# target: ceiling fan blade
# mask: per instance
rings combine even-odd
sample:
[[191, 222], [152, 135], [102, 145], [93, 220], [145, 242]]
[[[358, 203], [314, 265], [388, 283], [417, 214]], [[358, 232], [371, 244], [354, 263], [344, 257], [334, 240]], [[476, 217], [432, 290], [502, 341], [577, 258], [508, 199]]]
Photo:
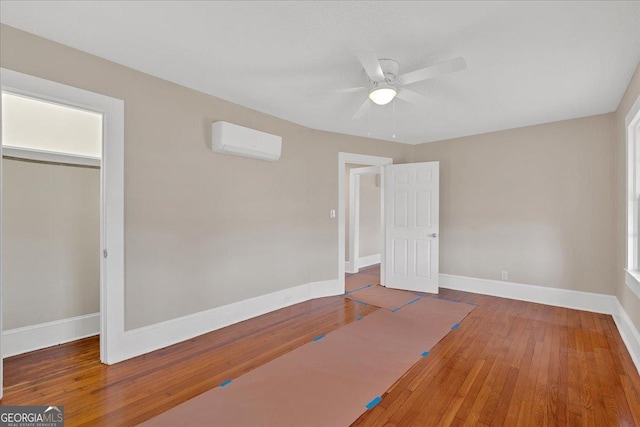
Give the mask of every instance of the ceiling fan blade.
[[401, 88], [397, 93], [396, 97], [412, 104], [419, 104], [423, 103], [429, 99], [423, 95], [405, 88]]
[[369, 109], [371, 106], [372, 102], [368, 97], [366, 100], [360, 107], [353, 116], [352, 119], [358, 119], [362, 117]]
[[376, 55], [373, 51], [365, 51], [357, 53], [357, 56], [365, 71], [370, 78], [374, 81], [384, 81], [384, 74], [381, 67], [378, 59]]
[[467, 65], [463, 57], [459, 57], [454, 59], [450, 60], [424, 68], [410, 72], [400, 76], [400, 80], [402, 84], [409, 84], [447, 74], [457, 71], [465, 69]]
[[333, 90], [332, 89], [331, 93], [354, 93], [366, 90], [368, 88], [364, 86], [360, 86], [362, 87], [355, 87], [341, 89]]

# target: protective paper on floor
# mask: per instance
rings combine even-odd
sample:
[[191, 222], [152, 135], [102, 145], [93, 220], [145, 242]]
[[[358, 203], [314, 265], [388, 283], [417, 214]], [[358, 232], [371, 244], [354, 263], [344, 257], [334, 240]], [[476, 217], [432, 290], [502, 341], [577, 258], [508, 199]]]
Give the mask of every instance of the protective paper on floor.
[[144, 423], [143, 426], [218, 425], [228, 427], [241, 426], [307, 427], [348, 426], [367, 410], [366, 405], [384, 392], [429, 350], [448, 333], [458, 333], [451, 328], [460, 322], [474, 307], [467, 304], [425, 297], [397, 311], [379, 310], [296, 349], [244, 375], [221, 387], [208, 391]]
[[399, 309], [410, 302], [414, 301], [419, 297], [416, 294], [406, 291], [387, 288], [379, 285], [373, 286], [363, 287], [347, 293], [345, 296], [354, 301], [364, 303], [389, 310]]
[[379, 277], [376, 277], [368, 275], [354, 274], [356, 275], [350, 276], [345, 278], [345, 291], [350, 292], [359, 289], [368, 285], [373, 286], [379, 284]]

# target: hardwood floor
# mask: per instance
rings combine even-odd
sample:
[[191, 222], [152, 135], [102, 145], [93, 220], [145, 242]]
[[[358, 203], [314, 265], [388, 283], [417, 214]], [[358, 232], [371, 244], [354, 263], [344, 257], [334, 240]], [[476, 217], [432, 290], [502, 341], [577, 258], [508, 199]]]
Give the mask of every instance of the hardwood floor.
[[[640, 425], [640, 378], [610, 316], [442, 289], [441, 298], [471, 302], [478, 305], [454, 334], [449, 334], [385, 393], [380, 404], [365, 413], [355, 422], [354, 426], [517, 425], [592, 425], [597, 426]], [[220, 384], [224, 380], [237, 377], [315, 338], [377, 310], [340, 297], [329, 297], [296, 305], [112, 366], [100, 365], [98, 338], [91, 338], [11, 358], [5, 359], [5, 396], [2, 405], [28, 404], [65, 405], [66, 425], [131, 425], [141, 422]], [[349, 276], [348, 283], [375, 282], [376, 269]]]

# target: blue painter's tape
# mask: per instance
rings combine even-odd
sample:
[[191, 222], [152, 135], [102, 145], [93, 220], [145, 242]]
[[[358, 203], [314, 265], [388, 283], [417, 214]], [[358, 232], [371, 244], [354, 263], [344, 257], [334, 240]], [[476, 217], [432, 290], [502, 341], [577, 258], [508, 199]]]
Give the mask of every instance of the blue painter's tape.
[[349, 298], [351, 299], [351, 301], [361, 304], [365, 305], [369, 305], [368, 303], [358, 300]]
[[479, 305], [472, 302], [467, 302], [467, 304], [474, 306], [478, 306]]
[[227, 380], [226, 380], [220, 384], [220, 387], [224, 387], [228, 385], [233, 381], [229, 379]]
[[461, 323], [458, 323], [454, 324], [451, 328], [451, 330], [455, 330], [459, 328], [460, 324]]
[[419, 297], [415, 299], [408, 302], [407, 305], [408, 305], [412, 304], [420, 300], [423, 297]]
[[318, 341], [324, 338], [326, 336], [323, 334], [321, 335], [320, 335], [312, 339], [314, 340], [311, 340], [315, 342]]
[[421, 357], [425, 357], [429, 355], [431, 353], [428, 351], [423, 351], [425, 352], [421, 353]]
[[392, 308], [391, 312], [396, 312], [400, 310], [401, 308], [402, 307], [398, 307], [393, 309]]
[[375, 397], [375, 398], [365, 405], [367, 409], [371, 409], [377, 405], [382, 400], [380, 396]]
[[363, 319], [364, 318], [360, 316], [358, 317], [354, 320], [359, 321]]
[[369, 284], [362, 287], [346, 292], [345, 294], [348, 294], [359, 291], [360, 290], [368, 288], [374, 285], [370, 284]]

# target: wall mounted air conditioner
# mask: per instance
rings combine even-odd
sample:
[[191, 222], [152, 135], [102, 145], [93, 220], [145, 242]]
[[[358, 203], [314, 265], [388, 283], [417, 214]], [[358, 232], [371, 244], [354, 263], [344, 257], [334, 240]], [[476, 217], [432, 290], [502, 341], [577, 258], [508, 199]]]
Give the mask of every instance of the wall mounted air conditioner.
[[281, 154], [282, 137], [270, 134], [223, 121], [217, 121], [212, 124], [212, 150], [216, 152], [273, 161], [278, 160]]

